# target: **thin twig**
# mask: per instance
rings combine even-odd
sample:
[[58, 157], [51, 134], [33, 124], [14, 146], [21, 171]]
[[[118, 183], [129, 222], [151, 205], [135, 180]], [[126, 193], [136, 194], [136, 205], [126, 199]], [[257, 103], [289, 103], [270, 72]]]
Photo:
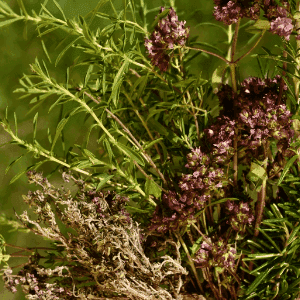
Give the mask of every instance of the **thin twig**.
[[233, 62], [235, 63], [235, 64], [241, 60], [253, 51], [259, 43], [264, 35], [266, 31], [266, 30], [265, 28], [262, 32], [262, 33], [259, 38], [256, 42], [251, 48], [248, 52], [243, 55]]
[[[151, 165], [156, 171], [159, 175], [160, 177], [163, 181], [166, 186], [167, 184], [167, 183], [163, 175], [152, 160], [139, 143], [127, 128], [115, 115], [106, 108], [105, 111], [111, 115], [113, 119], [115, 119], [122, 127], [127, 134], [131, 137], [138, 147], [143, 153], [142, 154], [144, 157]], [[88, 93], [84, 91], [85, 96], [86, 95], [96, 103], [99, 104], [99, 101], [94, 98], [93, 96]], [[140, 165], [139, 167], [137, 163], [134, 164], [141, 170]], [[157, 183], [156, 185], [161, 189], [162, 189]], [[149, 178], [149, 176], [145, 176], [148, 178]], [[143, 174], [145, 174], [144, 171]]]

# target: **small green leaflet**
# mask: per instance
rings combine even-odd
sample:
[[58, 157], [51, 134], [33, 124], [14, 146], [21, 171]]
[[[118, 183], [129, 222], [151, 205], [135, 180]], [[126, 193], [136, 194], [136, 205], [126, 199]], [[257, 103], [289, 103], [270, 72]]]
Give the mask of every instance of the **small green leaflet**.
[[96, 188], [96, 191], [100, 190], [106, 183], [108, 181], [113, 177], [115, 176], [113, 175], [104, 174], [104, 178], [103, 179], [101, 178], [100, 184], [99, 182]]
[[212, 75], [212, 84], [213, 92], [216, 93], [218, 92], [219, 88], [219, 86], [222, 82], [222, 75], [225, 70], [228, 66], [227, 64], [222, 62], [214, 71]]
[[10, 25], [10, 24], [15, 22], [19, 20], [20, 20], [24, 19], [21, 17], [19, 18], [11, 19], [1, 22], [0, 23], [0, 28], [3, 27]]
[[271, 267], [267, 270], [261, 273], [252, 283], [249, 287], [246, 292], [246, 295], [248, 295], [252, 293], [258, 286], [259, 284], [263, 282], [266, 277], [271, 271], [275, 266], [274, 264], [272, 267]]
[[[159, 188], [154, 182], [153, 179], [151, 181], [148, 177], [146, 180], [145, 187], [146, 197], [150, 196], [149, 195], [149, 194], [153, 195], [157, 198], [159, 198], [161, 194], [162, 191]], [[150, 177], [152, 178], [151, 174]]]
[[127, 146], [121, 143], [116, 143], [115, 146], [117, 146], [124, 154], [125, 152], [127, 156], [136, 161], [139, 165], [144, 166], [145, 166], [144, 160], [143, 159], [139, 153], [137, 153]]
[[261, 32], [263, 30], [269, 30], [270, 28], [270, 22], [267, 20], [257, 20], [254, 25], [251, 26], [244, 30], [250, 33], [255, 34]]
[[267, 177], [267, 174], [265, 169], [258, 164], [254, 162], [251, 163], [250, 171], [247, 175], [247, 176], [252, 182], [256, 182], [260, 180], [266, 181]]
[[290, 168], [298, 157], [298, 155], [294, 155], [287, 163], [279, 179], [277, 184], [278, 186], [281, 185], [282, 182]]
[[115, 77], [114, 80], [113, 84], [111, 89], [112, 89], [111, 95], [108, 101], [109, 103], [112, 99], [115, 106], [116, 108], [117, 106], [117, 101], [119, 98], [119, 94], [120, 88], [123, 82], [124, 76], [124, 75], [128, 70], [129, 65], [129, 61], [125, 58], [124, 62], [123, 63]]
[[150, 28], [150, 32], [152, 32], [157, 24], [158, 24], [158, 22], [168, 15], [168, 14], [170, 10], [171, 9], [165, 9], [164, 11], [159, 14], [158, 15], [154, 22], [152, 23]]

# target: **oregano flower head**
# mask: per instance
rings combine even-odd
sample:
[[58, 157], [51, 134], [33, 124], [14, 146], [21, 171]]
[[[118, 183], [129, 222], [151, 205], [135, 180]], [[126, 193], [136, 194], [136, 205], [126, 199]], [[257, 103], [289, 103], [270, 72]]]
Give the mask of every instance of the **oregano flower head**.
[[[232, 89], [229, 85], [222, 85], [219, 92], [217, 93], [220, 103], [223, 107], [216, 122], [204, 130], [207, 140], [212, 145], [212, 153], [216, 155], [215, 160], [218, 164], [224, 164], [233, 156], [233, 147], [234, 129], [236, 123], [239, 130], [238, 147], [245, 147], [245, 153], [239, 152], [241, 158], [248, 154], [247, 159], [254, 157], [258, 159], [262, 152], [260, 147], [266, 145], [268, 141], [276, 140], [278, 151], [288, 154], [287, 150], [290, 146], [291, 140], [294, 135], [291, 118], [292, 114], [283, 103], [286, 101], [286, 95], [287, 85], [283, 84], [282, 94], [279, 101], [281, 75], [277, 75], [272, 79], [270, 78], [262, 79], [255, 77], [250, 77], [244, 80], [240, 85], [238, 93], [234, 93]], [[233, 102], [237, 104], [237, 119], [234, 118]]]
[[[271, 32], [285, 38], [286, 41], [289, 41], [292, 32], [294, 28], [292, 15], [289, 13], [290, 7], [288, 2], [282, 2], [282, 6], [278, 5], [278, 1], [270, 0], [261, 1], [259, 0], [246, 0], [242, 1], [232, 0], [214, 0], [215, 5], [213, 14], [216, 20], [222, 22], [227, 25], [230, 25], [237, 22], [239, 18], [243, 18], [244, 17], [252, 19], [250, 20], [255, 20], [259, 19], [260, 13], [260, 8], [262, 8], [264, 12], [264, 17], [270, 21], [270, 32]], [[300, 35], [296, 35], [296, 39], [300, 39]]]
[[282, 2], [283, 6], [279, 6], [275, 1], [265, 1], [264, 6], [264, 10], [265, 12], [264, 17], [266, 17], [270, 22], [270, 32], [271, 32], [285, 38], [286, 41], [289, 41], [291, 33], [292, 33], [294, 26], [292, 23], [291, 15], [289, 13], [289, 4], [286, 2]]
[[222, 273], [225, 269], [229, 269], [233, 270], [235, 268], [236, 252], [235, 248], [231, 247], [230, 245], [225, 243], [225, 241], [221, 238], [214, 242], [212, 242], [211, 238], [206, 237], [207, 241], [203, 241], [200, 248], [197, 252], [194, 259], [193, 259], [197, 268], [216, 267], [222, 269]]
[[249, 206], [249, 202], [240, 201], [238, 204], [233, 201], [227, 200], [226, 205], [226, 213], [230, 216], [226, 223], [231, 225], [234, 231], [241, 232], [239, 231], [244, 232], [245, 230], [245, 226], [248, 225], [252, 225], [252, 224], [254, 220], [254, 215], [252, 210]]
[[[263, 80], [258, 78], [252, 77], [244, 80], [241, 84], [241, 88], [237, 103], [240, 110], [238, 118], [238, 126], [242, 133], [239, 145], [248, 147], [252, 153], [252, 155], [256, 155], [256, 151], [257, 147], [266, 144], [268, 140], [275, 139], [281, 146], [280, 152], [288, 149], [295, 131], [291, 128], [292, 122], [291, 118], [292, 114], [287, 108], [285, 104], [278, 103], [279, 91], [279, 85], [281, 77], [282, 76], [278, 75], [272, 79], [268, 78]], [[281, 100], [286, 99], [286, 95], [283, 93]], [[283, 90], [287, 90], [287, 85], [284, 83]]]
[[[169, 50], [173, 50], [175, 45], [182, 47], [185, 45], [186, 41], [189, 36], [189, 27], [185, 28], [186, 21], [178, 21], [178, 17], [174, 9], [170, 6], [170, 10], [167, 16], [158, 22], [158, 23], [151, 35], [149, 39], [145, 37], [145, 46], [148, 52], [151, 59], [152, 64], [159, 67], [162, 72], [165, 72], [168, 68], [170, 60]], [[166, 9], [163, 7], [161, 7], [160, 14]]]
[[216, 20], [222, 22], [227, 25], [230, 25], [237, 22], [239, 18], [246, 17], [255, 20], [259, 18], [260, 7], [258, 1], [240, 1], [232, 0], [234, 1], [220, 0], [214, 0], [215, 5], [213, 14]]
[[228, 185], [229, 181], [224, 178], [224, 171], [215, 164], [216, 159], [214, 155], [211, 156], [202, 152], [200, 147], [192, 150], [187, 156], [187, 163], [184, 167], [191, 169], [191, 174], [182, 174], [182, 178], [179, 182], [178, 185], [181, 190], [180, 196], [174, 191], [168, 191], [168, 193], [163, 193], [162, 200], [162, 205], [157, 206], [153, 214], [152, 223], [148, 230], [151, 231], [156, 230], [159, 232], [166, 232], [169, 230], [177, 230], [181, 223], [187, 219], [193, 219], [195, 212], [203, 208], [208, 200], [212, 198], [220, 198], [224, 197], [225, 193], [224, 187]]

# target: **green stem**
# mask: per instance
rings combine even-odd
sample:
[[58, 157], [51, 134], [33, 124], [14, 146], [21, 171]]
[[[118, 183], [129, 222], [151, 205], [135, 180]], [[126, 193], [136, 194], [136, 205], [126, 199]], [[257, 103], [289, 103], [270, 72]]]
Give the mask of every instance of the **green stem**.
[[[234, 56], [236, 48], [238, 35], [238, 32], [241, 18], [239, 18], [235, 28], [235, 33], [233, 38], [233, 42], [231, 48], [231, 55], [230, 70], [231, 76], [232, 88], [235, 93], [237, 93], [236, 75], [235, 70], [236, 64], [234, 61]], [[234, 187], [237, 187], [238, 164], [238, 162], [237, 143], [238, 135], [238, 130], [239, 129], [235, 128], [235, 132], [233, 144], [234, 148], [233, 165], [234, 172], [234, 176], [233, 181]], [[237, 105], [236, 100], [235, 98], [234, 105], [234, 117], [236, 121], [237, 119]]]
[[[147, 132], [152, 141], [154, 141], [154, 137], [152, 136], [151, 132], [148, 127], [146, 122], [145, 122], [143, 118], [140, 114], [137, 108], [136, 108], [128, 94], [124, 91], [123, 92], [127, 99], [130, 103], [133, 108], [134, 112], [136, 113], [138, 117], [141, 121]], [[161, 159], [161, 163], [165, 162], [164, 161], [163, 157], [160, 151], [159, 150], [157, 143], [155, 143], [154, 146]], [[139, 78], [141, 77], [136, 71], [130, 68], [130, 69], [134, 75], [135, 75]], [[146, 107], [146, 105], [143, 101], [141, 97], [139, 99], [143, 106], [144, 107]], [[130, 86], [132, 86], [132, 84], [130, 80], [129, 81]]]
[[22, 0], [17, 0], [20, 7], [24, 13], [24, 14], [27, 19], [28, 15], [28, 14], [26, 10]]
[[211, 274], [209, 270], [209, 268], [204, 268], [203, 271], [203, 273], [205, 277], [208, 282], [210, 287], [213, 292], [216, 299], [217, 300], [221, 299], [220, 298], [218, 292], [218, 290], [214, 284], [212, 278]]
[[[194, 118], [195, 122], [195, 125], [197, 133], [198, 140], [200, 140], [200, 135], [199, 126], [197, 118], [197, 113], [195, 113], [194, 107], [192, 104], [192, 114]], [[183, 62], [183, 53], [181, 49], [179, 48], [180, 65], [180, 69], [179, 69], [182, 80], [184, 80], [184, 74], [182, 60]], [[191, 102], [193, 105], [192, 100], [188, 89], [187, 91], [188, 103]]]
[[266, 190], [266, 182], [264, 181], [262, 185], [261, 191], [259, 192], [258, 193], [257, 201], [256, 206], [256, 220], [255, 225], [254, 236], [257, 237], [259, 233], [259, 231], [258, 229], [260, 224], [262, 220], [263, 212], [265, 206]]
[[[167, 183], [163, 175], [157, 167], [151, 158], [146, 152], [135, 138], [128, 129], [112, 112], [107, 109], [105, 109], [106, 112], [111, 115], [113, 119], [117, 121], [128, 135], [130, 136], [137, 146], [142, 152], [142, 154], [147, 161], [147, 162], [151, 164], [158, 174], [163, 181], [166, 186], [167, 184]], [[92, 96], [86, 92], [83, 93], [86, 95], [96, 103], [99, 104], [98, 100], [97, 100]], [[136, 166], [141, 170], [140, 166], [136, 163]], [[160, 189], [162, 189], [158, 184], [157, 185], [155, 181], [154, 182]], [[150, 176], [146, 176], [147, 178]], [[144, 172], [141, 173], [145, 174]]]
[[[0, 122], [4, 129], [6, 131], [10, 134], [13, 139], [18, 145], [22, 145], [23, 147], [27, 148], [29, 152], [33, 152], [38, 155], [45, 157], [50, 161], [52, 161], [64, 166], [69, 169], [73, 170], [88, 176], [91, 178], [92, 174], [84, 170], [80, 169], [76, 167], [72, 167], [68, 164], [56, 158], [48, 151], [40, 146], [41, 149], [38, 149], [34, 146], [26, 142], [14, 135], [12, 131], [6, 127], [8, 126], [2, 122]], [[129, 177], [119, 169], [118, 168], [118, 173], [128, 181], [132, 184], [136, 186], [135, 187], [140, 194], [141, 194], [144, 198], [146, 194], [143, 191], [139, 186], [135, 184], [131, 178], [127, 178]], [[118, 183], [114, 183], [109, 180], [107, 183], [112, 185], [113, 186], [118, 186], [122, 188], [127, 188], [129, 187]], [[148, 201], [153, 205], [156, 206], [156, 202], [149, 197]], [[93, 189], [93, 186], [89, 184], [86, 186]], [[112, 165], [111, 169], [116, 169], [116, 167]], [[101, 181], [103, 179], [99, 177], [98, 177]]]
[[[115, 139], [109, 132], [106, 128], [98, 118], [94, 112], [93, 109], [88, 106], [85, 101], [82, 100], [73, 94], [63, 87], [57, 84], [53, 84], [51, 80], [51, 85], [55, 85], [56, 89], [60, 91], [64, 94], [67, 95], [75, 101], [79, 103], [82, 107], [84, 107], [87, 112], [92, 116], [99, 126], [105, 133], [109, 138], [110, 139], [112, 144], [116, 146], [120, 151], [131, 159], [131, 157], [122, 147], [118, 145], [118, 143]], [[124, 175], [121, 176], [125, 177], [132, 184], [134, 184], [136, 189], [144, 196], [145, 196], [145, 194], [137, 184], [135, 184], [131, 177], [128, 178], [122, 171], [118, 169], [119, 170], [117, 171]], [[140, 166], [138, 164], [134, 159], [133, 162], [136, 166], [138, 168], [141, 170]], [[151, 199], [149, 199], [152, 204], [156, 203]], [[159, 186], [162, 190], [164, 189], [163, 188]]]
[[186, 253], [189, 261], [189, 265], [190, 265], [195, 276], [198, 286], [200, 289], [202, 293], [204, 293], [203, 288], [200, 281], [198, 277], [197, 271], [195, 267], [194, 263], [190, 255], [187, 247], [182, 238], [179, 234], [174, 233], [177, 238], [178, 238]]

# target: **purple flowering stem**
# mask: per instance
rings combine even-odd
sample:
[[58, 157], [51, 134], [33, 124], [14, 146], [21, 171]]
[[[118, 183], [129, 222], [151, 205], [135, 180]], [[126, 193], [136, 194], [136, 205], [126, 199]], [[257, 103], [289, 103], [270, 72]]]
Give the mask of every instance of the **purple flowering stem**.
[[[263, 212], [265, 206], [266, 188], [266, 182], [263, 182], [262, 187], [260, 192], [258, 192], [258, 196], [256, 206], [256, 220], [255, 224], [254, 237], [256, 238], [258, 236], [259, 232], [258, 228], [262, 220]], [[249, 264], [249, 271], [252, 271], [253, 266], [253, 262], [252, 260]], [[251, 252], [253, 255], [254, 251], [253, 248]]]
[[[300, 81], [298, 78], [294, 77], [293, 78], [293, 79], [295, 87], [295, 94], [297, 102], [298, 103], [299, 103], [298, 98], [299, 100], [299, 85]], [[295, 58], [295, 59], [297, 63], [295, 72], [297, 76], [298, 74], [299, 76], [300, 62], [300, 58], [299, 57]], [[298, 35], [300, 35], [300, 20], [298, 19], [297, 18], [295, 27]], [[299, 11], [300, 11], [300, 1], [297, 1], [296, 4], [296, 10]], [[296, 39], [296, 49], [299, 49], [300, 47], [300, 40]], [[298, 52], [295, 54], [299, 54], [299, 50]]]
[[[293, 80], [295, 88], [295, 98], [297, 102], [298, 106], [299, 104], [299, 87], [300, 81], [298, 78], [294, 77], [293, 76]], [[299, 77], [300, 61], [300, 57], [296, 57], [295, 59], [297, 63], [296, 66], [295, 70], [295, 74], [296, 76], [298, 75]], [[297, 18], [295, 27], [298, 35], [300, 35], [300, 20], [298, 19]], [[300, 39], [296, 39], [296, 49], [299, 49], [300, 47]], [[300, 1], [297, 1], [296, 4], [296, 10], [299, 11], [300, 11]], [[299, 173], [300, 171], [300, 165], [299, 167], [300, 158], [297, 158], [298, 162], [297, 166]], [[295, 115], [299, 115], [298, 111], [296, 111]], [[299, 53], [299, 51], [297, 51], [297, 56]], [[295, 119], [294, 122], [296, 121]]]

